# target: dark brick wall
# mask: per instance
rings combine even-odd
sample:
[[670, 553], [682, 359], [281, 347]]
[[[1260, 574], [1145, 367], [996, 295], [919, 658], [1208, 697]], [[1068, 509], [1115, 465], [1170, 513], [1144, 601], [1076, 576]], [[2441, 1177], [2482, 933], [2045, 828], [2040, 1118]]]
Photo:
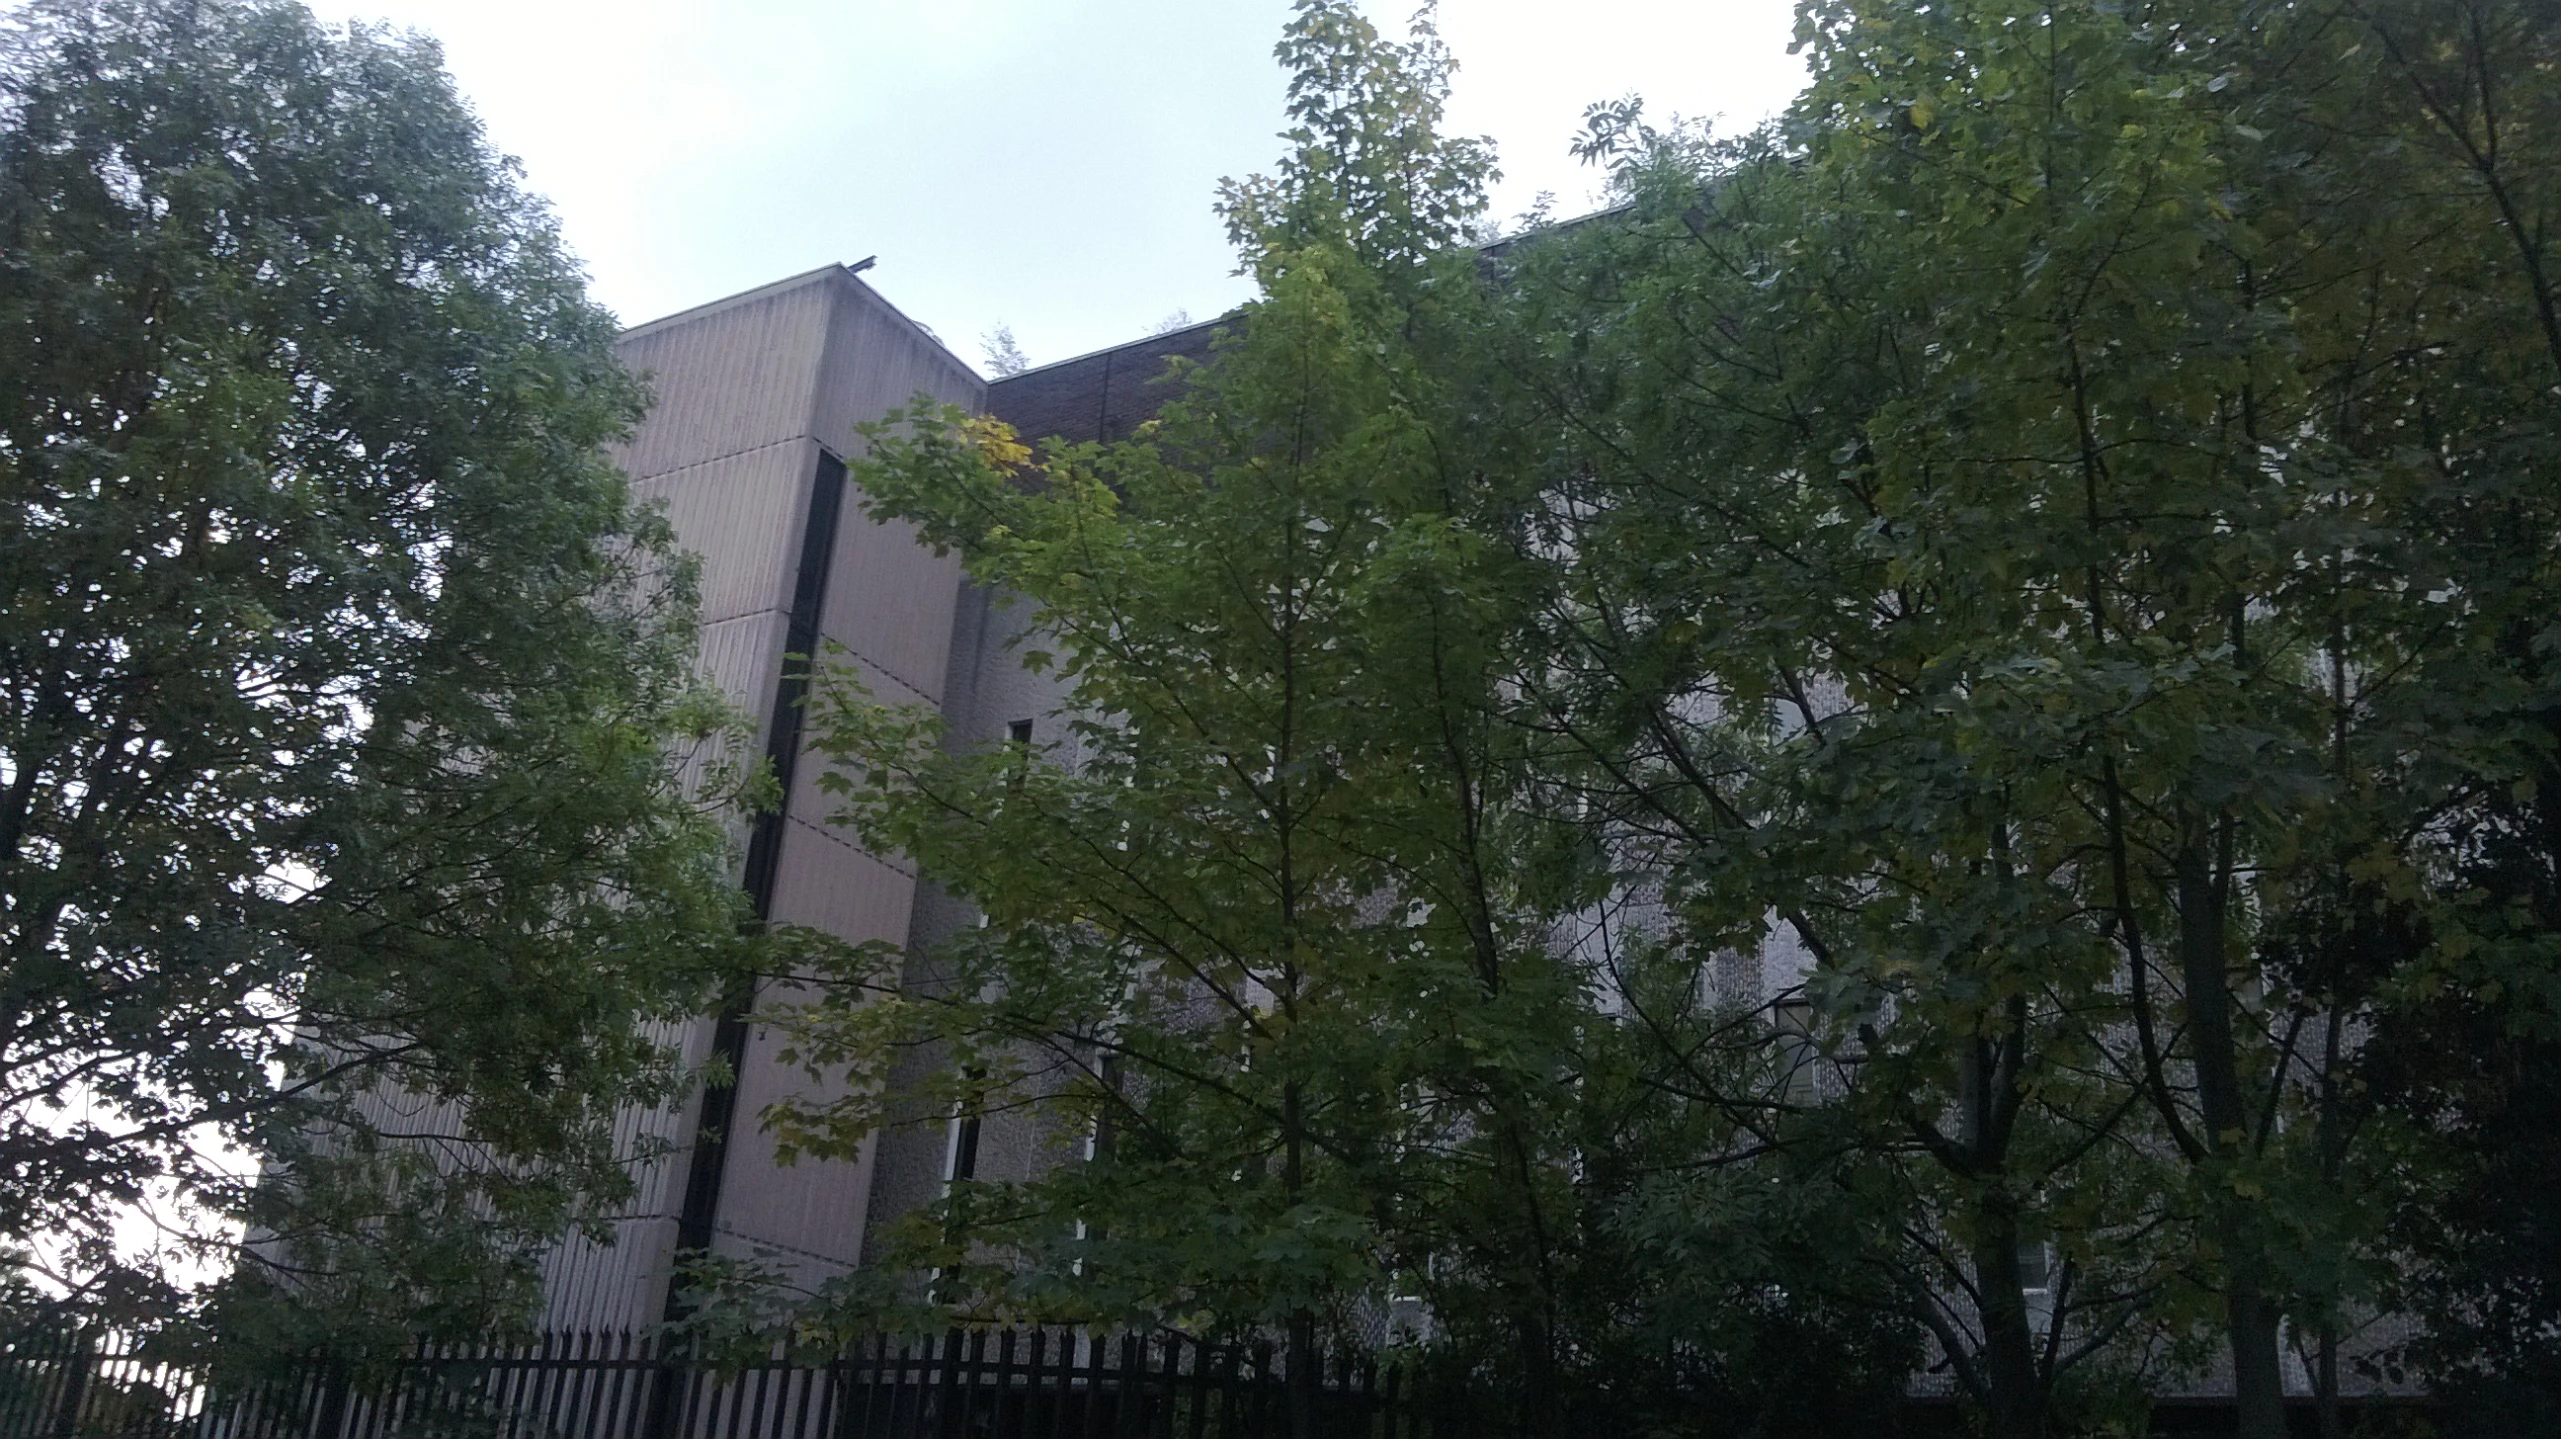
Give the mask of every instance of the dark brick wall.
[[1031, 443], [1055, 439], [1077, 442], [1125, 439], [1170, 398], [1170, 386], [1161, 382], [1171, 359], [1201, 360], [1208, 355], [1214, 331], [1223, 321], [1212, 321], [994, 380], [987, 389], [987, 409]]

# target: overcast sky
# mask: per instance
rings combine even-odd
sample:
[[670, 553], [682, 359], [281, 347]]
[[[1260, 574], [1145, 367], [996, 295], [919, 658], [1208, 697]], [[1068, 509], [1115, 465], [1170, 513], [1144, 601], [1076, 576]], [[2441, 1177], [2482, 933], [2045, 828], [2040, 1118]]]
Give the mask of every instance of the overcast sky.
[[[1206, 319], [1246, 294], [1210, 206], [1218, 178], [1266, 169], [1277, 154], [1283, 80], [1271, 57], [1288, 0], [313, 0], [323, 18], [376, 20], [433, 33], [497, 147], [522, 159], [532, 188], [550, 197], [603, 302], [633, 324], [831, 262], [879, 256], [874, 285], [972, 363], [989, 328], [1005, 321], [1036, 363], [1128, 340], [1178, 309]], [[1444, 0], [1440, 27], [1459, 60], [1451, 128], [1494, 138], [1505, 170], [1495, 213], [1510, 217], [1550, 190], [1563, 214], [1585, 207], [1595, 179], [1565, 153], [1586, 103], [1636, 91], [1656, 115], [1722, 116], [1721, 130], [1743, 129], [1786, 103], [1804, 80], [1789, 52], [1793, 0]], [[1371, 15], [1401, 33], [1411, 0], [1370, 0]]]

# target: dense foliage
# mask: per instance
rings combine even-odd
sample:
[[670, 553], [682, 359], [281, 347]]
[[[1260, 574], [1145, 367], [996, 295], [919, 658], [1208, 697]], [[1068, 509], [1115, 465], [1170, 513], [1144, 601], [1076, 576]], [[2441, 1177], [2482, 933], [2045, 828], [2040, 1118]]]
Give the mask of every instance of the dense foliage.
[[[167, 1261], [238, 1264], [232, 1302], [280, 1292], [341, 1321], [469, 1327], [523, 1313], [537, 1250], [629, 1189], [608, 1119], [675, 1079], [648, 1022], [695, 1008], [733, 959], [737, 918], [720, 816], [678, 785], [684, 749], [725, 722], [692, 674], [692, 591], [663, 521], [640, 507], [602, 451], [644, 406], [546, 213], [518, 189], [421, 39], [324, 30], [295, 4], [63, 0], [18, 11], [0, 52], [0, 890], [0, 1240], [82, 1300], [105, 1303]], [[157, 1217], [161, 1253], [134, 1254], [137, 1215]]]
[[[1519, 829], [1527, 775], [1493, 718], [1507, 557], [1480, 537], [1412, 408], [1422, 377], [1405, 332], [1468, 264], [1453, 248], [1488, 164], [1480, 147], [1436, 138], [1441, 56], [1427, 38], [1395, 46], [1340, 8], [1308, 7], [1287, 40], [1300, 150], [1281, 177], [1231, 187], [1225, 210], [1266, 292], [1191, 386], [1132, 444], [1050, 448], [1029, 485], [1029, 453], [992, 426], [929, 412], [881, 429], [861, 477], [876, 512], [920, 520], [929, 540], [962, 548], [974, 576], [1035, 606], [1053, 668], [1072, 695], [1070, 736], [1043, 755], [947, 749], [932, 722], [853, 704], [833, 713], [828, 743], [874, 785], [846, 788], [847, 816], [871, 843], [904, 851], [991, 918], [944, 954], [929, 990], [821, 1013], [802, 1028], [808, 1056], [835, 1063], [924, 1036], [945, 1045], [955, 1097], [971, 1107], [1046, 1106], [1063, 1142], [1095, 1135], [1091, 1160], [1014, 1183], [963, 1184], [914, 1236], [945, 1300], [1116, 1319], [1175, 1314], [1218, 1330], [1280, 1328], [1299, 1353], [1357, 1323], [1348, 1306], [1394, 1282], [1484, 1324], [1532, 1375], [1556, 1363], [1557, 1273], [1574, 1241], [1565, 1123], [1591, 1013], [1582, 983], [1544, 941], [1573, 872], [1538, 869]], [[818, 1136], [835, 1115], [790, 1114], [790, 1133]]]
[[[2207, 1329], [2218, 1330], [2249, 1434], [2277, 1433], [2285, 1331], [2328, 1393], [2348, 1334], [2394, 1310], [2360, 1347], [2387, 1368], [2394, 1319], [2437, 1305], [2436, 1343], [2484, 1323], [2525, 1340], [2524, 1254], [2481, 1267], [2494, 1224], [2447, 1242], [2437, 1186], [2461, 1189], [2526, 1096], [2501, 1086], [2555, 1017], [2547, 888], [2556, 412], [2561, 363], [2548, 270], [2557, 13], [2549, 6], [2242, 4], [1807, 6], [1800, 26], [1816, 81], [1780, 131], [1721, 149], [1645, 132], [1637, 112], [1604, 110], [1590, 148], [1624, 159], [1636, 210], [1522, 266], [1515, 293], [1541, 312], [1489, 372], [1508, 412], [1553, 426], [1571, 559], [1559, 567], [1552, 722], [1591, 755], [1680, 895], [1691, 950], [1748, 943], [1773, 915], [1808, 951], [1806, 1022], [1843, 1092], [1787, 1121], [1910, 1195], [1930, 1218], [1907, 1233], [1916, 1309], [1996, 1433], [2028, 1435], [2074, 1407], [2066, 1367], [2085, 1359], [2150, 1383]], [[2404, 1026], [2445, 1038], [2470, 1030], [2485, 1064], [2409, 1065]]]
[[[2561, 8], [2547, 0], [1807, 0], [1798, 29], [1814, 82], [1781, 121], [1736, 141], [1650, 127], [1636, 102], [1596, 106], [1580, 150], [1613, 171], [1624, 205], [1578, 225], [1482, 244], [1482, 154], [1434, 133], [1447, 57], [1307, 0], [1283, 44], [1297, 122], [1278, 176], [1229, 188], [1226, 209], [1260, 294], [1153, 427], [1125, 444], [1031, 450], [988, 423], [920, 410], [878, 436], [868, 492], [1033, 609], [1078, 729], [1043, 754], [975, 750], [851, 696], [829, 718], [851, 823], [987, 911], [922, 989], [864, 974], [801, 1023], [813, 1064], [870, 1063], [913, 1043], [939, 1046], [944, 1102], [1047, 1113], [1071, 1161], [1025, 1181], [961, 1183], [914, 1231], [941, 1305], [1315, 1333], [1420, 1297], [1425, 1368], [1534, 1433], [1575, 1412], [1767, 1434], [1860, 1412], [1934, 1376], [2002, 1439], [2129, 1425], [2162, 1388], [2228, 1382], [2249, 1439], [2274, 1439], [2289, 1365], [2308, 1375], [2332, 1434], [2344, 1382], [2399, 1377], [2471, 1397], [2481, 1426], [2549, 1423], [2561, 817], [2561, 470]], [[860, 1105], [774, 1116], [802, 1144], [846, 1146], [884, 1116]]]

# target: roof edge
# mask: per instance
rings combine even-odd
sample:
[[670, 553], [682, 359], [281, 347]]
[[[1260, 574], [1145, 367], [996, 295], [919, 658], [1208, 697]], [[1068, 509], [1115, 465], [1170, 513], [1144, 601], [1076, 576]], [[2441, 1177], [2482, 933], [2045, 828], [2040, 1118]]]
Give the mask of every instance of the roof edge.
[[977, 378], [977, 368], [951, 350], [933, 330], [911, 316], [862, 278], [859, 270], [838, 261], [722, 297], [624, 329], [616, 337], [619, 344], [683, 322], [698, 319], [812, 284], [836, 281], [853, 286], [910, 329], [961, 370]]
[[1241, 312], [1241, 307], [1208, 320], [1183, 327], [1142, 336], [1136, 339], [1096, 349], [1024, 369], [1013, 374], [994, 377], [986, 381], [991, 387], [1127, 350], [1141, 348], [1208, 330], [1231, 321]]
[[826, 265], [705, 302], [625, 328], [617, 336], [617, 340], [627, 340], [688, 320], [698, 318], [812, 283], [846, 267], [839, 262]]

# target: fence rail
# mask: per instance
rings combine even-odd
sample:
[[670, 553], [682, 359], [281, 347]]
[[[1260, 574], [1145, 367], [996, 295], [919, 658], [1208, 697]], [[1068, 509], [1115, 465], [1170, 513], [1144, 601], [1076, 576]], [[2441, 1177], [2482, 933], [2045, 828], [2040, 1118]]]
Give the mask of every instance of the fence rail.
[[1293, 1433], [1292, 1406], [1304, 1403], [1315, 1433], [1327, 1439], [1422, 1439], [1428, 1429], [1399, 1394], [1399, 1376], [1358, 1355], [1321, 1357], [1295, 1387], [1270, 1344], [1208, 1344], [1172, 1333], [1090, 1335], [1079, 1331], [1001, 1328], [873, 1340], [816, 1363], [779, 1354], [726, 1364], [631, 1333], [556, 1333], [519, 1347], [432, 1347], [360, 1372], [317, 1361], [259, 1385], [224, 1385], [121, 1334], [44, 1332], [0, 1341], [0, 1439], [1279, 1439]]

